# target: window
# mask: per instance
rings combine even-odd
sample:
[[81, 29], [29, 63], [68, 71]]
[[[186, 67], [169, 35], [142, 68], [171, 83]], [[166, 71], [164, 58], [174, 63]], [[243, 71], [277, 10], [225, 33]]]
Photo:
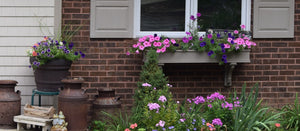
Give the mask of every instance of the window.
[[201, 18], [198, 22], [201, 30], [200, 34], [205, 34], [206, 28], [223, 29], [234, 29], [238, 28], [240, 24], [246, 25], [246, 30], [250, 30], [251, 6], [251, 0], [230, 0], [232, 1], [224, 0], [135, 0], [134, 7], [134, 37], [140, 37], [156, 33], [156, 34], [171, 37], [181, 37], [185, 36], [185, 32], [189, 30], [189, 25], [191, 24], [190, 15], [196, 15], [197, 11], [202, 14]]

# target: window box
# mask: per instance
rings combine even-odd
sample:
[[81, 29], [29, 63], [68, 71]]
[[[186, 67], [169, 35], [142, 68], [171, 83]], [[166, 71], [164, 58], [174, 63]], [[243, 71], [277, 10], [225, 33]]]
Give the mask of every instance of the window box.
[[[211, 58], [207, 55], [207, 52], [200, 52], [193, 50], [184, 51], [182, 50], [177, 50], [177, 51], [173, 53], [171, 52], [166, 52], [159, 55], [158, 62], [159, 65], [162, 66], [167, 63], [219, 63], [219, 61], [215, 59]], [[227, 87], [228, 87], [232, 86], [232, 74], [233, 70], [238, 63], [250, 63], [250, 51], [251, 50], [247, 49], [236, 54], [228, 55], [227, 61], [228, 63], [223, 67], [225, 67], [224, 80], [224, 86]]]

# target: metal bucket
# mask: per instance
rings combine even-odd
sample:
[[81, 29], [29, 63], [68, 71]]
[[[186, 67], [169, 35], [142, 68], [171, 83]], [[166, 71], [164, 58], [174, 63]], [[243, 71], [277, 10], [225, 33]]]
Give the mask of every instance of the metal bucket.
[[107, 120], [111, 119], [106, 116], [108, 115], [103, 114], [102, 111], [108, 113], [112, 115], [119, 115], [121, 107], [120, 97], [116, 97], [115, 94], [115, 90], [113, 89], [109, 89], [105, 88], [103, 89], [98, 89], [98, 92], [99, 94], [96, 99], [93, 103], [94, 116], [93, 114], [93, 120]]
[[62, 81], [64, 84], [63, 88], [60, 93], [58, 97], [58, 111], [62, 111], [63, 112], [65, 116], [65, 121], [69, 123], [68, 124], [67, 129], [70, 131], [82, 131], [87, 129], [87, 121], [88, 109], [87, 100], [88, 96], [85, 93], [81, 88], [81, 86], [84, 81], [84, 80], [64, 79]]
[[21, 109], [21, 102], [20, 91], [14, 92], [17, 81], [11, 80], [0, 80], [0, 128], [3, 129], [9, 129], [17, 127], [13, 120], [13, 117], [17, 115], [20, 115]]

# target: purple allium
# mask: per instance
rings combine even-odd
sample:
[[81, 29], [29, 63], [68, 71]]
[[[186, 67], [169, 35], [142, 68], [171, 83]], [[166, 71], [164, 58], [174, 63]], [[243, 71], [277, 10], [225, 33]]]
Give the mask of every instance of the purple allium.
[[212, 120], [212, 124], [215, 125], [217, 125], [222, 126], [223, 124], [220, 118], [216, 118]]
[[214, 44], [214, 39], [211, 39], [210, 43], [211, 41], [211, 44]]
[[183, 39], [182, 37], [182, 41], [185, 43], [188, 43], [190, 41], [185, 37]]
[[147, 87], [151, 87], [152, 85], [148, 83], [143, 83], [142, 86]]
[[195, 20], [196, 19], [193, 14], [192, 16], [191, 14], [190, 18], [191, 20]]
[[158, 100], [162, 102], [163, 102], [167, 101], [166, 97], [162, 95], [163, 96], [160, 96]]
[[155, 103], [150, 103], [146, 106], [148, 106], [150, 110], [155, 110], [153, 109], [159, 110], [160, 106], [159, 104]]
[[208, 54], [208, 56], [210, 56], [215, 53], [213, 51], [209, 51]]
[[200, 103], [204, 103], [205, 101], [205, 100], [202, 96], [198, 96], [195, 98], [191, 100], [195, 101], [193, 102], [198, 105]]

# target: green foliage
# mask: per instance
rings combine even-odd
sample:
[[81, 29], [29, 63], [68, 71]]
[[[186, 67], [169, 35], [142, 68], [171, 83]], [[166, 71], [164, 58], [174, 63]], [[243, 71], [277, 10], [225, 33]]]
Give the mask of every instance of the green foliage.
[[298, 93], [296, 93], [296, 97], [293, 105], [287, 105], [283, 107], [282, 108], [280, 111], [283, 112], [283, 113], [280, 118], [280, 119], [282, 123], [282, 125], [285, 129], [298, 131], [300, 127], [300, 106], [298, 97]]
[[[147, 52], [146, 57], [147, 59], [142, 67], [142, 71], [140, 77], [140, 82], [138, 82], [138, 89], [136, 89], [134, 97], [135, 101], [135, 105], [133, 108], [133, 121], [138, 123], [139, 127], [144, 127], [147, 129], [152, 129], [156, 128], [156, 124], [161, 120], [165, 121], [167, 123], [166, 126], [171, 125], [176, 122], [176, 112], [173, 112], [177, 109], [177, 105], [172, 101], [172, 95], [169, 91], [169, 87], [167, 79], [161, 69], [158, 65], [158, 61], [157, 59], [158, 55], [155, 50], [152, 49]], [[149, 109], [148, 104], [150, 103], [157, 103], [161, 106], [158, 112]], [[167, 101], [163, 102], [159, 101], [160, 96], [165, 96]], [[146, 83], [149, 86], [145, 86]]]
[[106, 131], [123, 131], [130, 126], [130, 119], [127, 114], [128, 113], [123, 114], [120, 110], [120, 112], [118, 116], [110, 114], [106, 112], [101, 112], [109, 118], [109, 119], [106, 120], [107, 124], [105, 127], [106, 127]]
[[236, 131], [250, 131], [255, 130], [259, 131], [263, 129], [266, 130], [270, 131], [272, 127], [275, 123], [279, 122], [276, 120], [280, 117], [280, 113], [272, 115], [268, 115], [269, 108], [267, 107], [261, 107], [261, 104], [262, 100], [260, 100], [257, 104], [258, 90], [259, 92], [258, 83], [251, 88], [251, 90], [249, 94], [245, 94], [246, 86], [247, 85], [243, 85], [241, 98], [242, 106], [241, 108], [238, 108], [234, 116], [234, 121], [233, 130]]
[[91, 127], [90, 125], [89, 130], [94, 131], [106, 131], [104, 130], [108, 127], [106, 127], [106, 123], [101, 121], [94, 121], [91, 123]]

